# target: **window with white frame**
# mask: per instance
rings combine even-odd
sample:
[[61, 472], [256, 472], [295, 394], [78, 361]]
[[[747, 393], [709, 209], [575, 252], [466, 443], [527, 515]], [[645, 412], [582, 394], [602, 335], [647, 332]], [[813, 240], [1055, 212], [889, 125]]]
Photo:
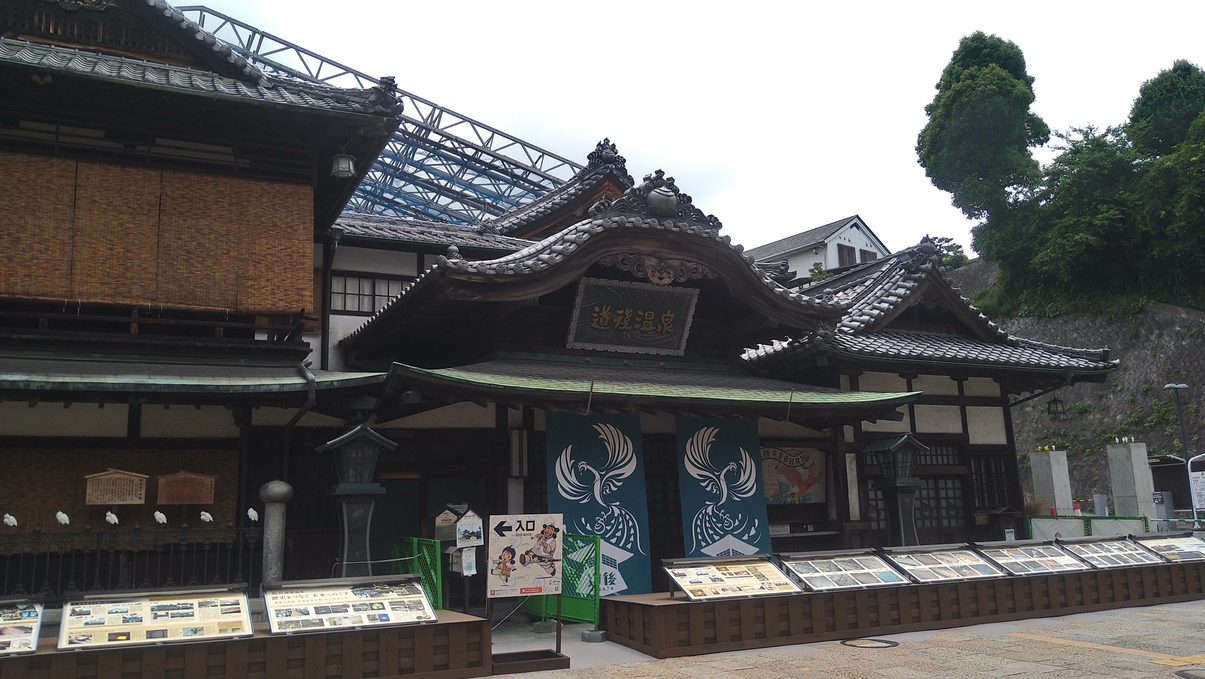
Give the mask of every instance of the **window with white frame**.
[[351, 314], [370, 314], [378, 310], [399, 294], [405, 284], [405, 279], [392, 277], [346, 274], [336, 274], [331, 277], [330, 307], [332, 312]]

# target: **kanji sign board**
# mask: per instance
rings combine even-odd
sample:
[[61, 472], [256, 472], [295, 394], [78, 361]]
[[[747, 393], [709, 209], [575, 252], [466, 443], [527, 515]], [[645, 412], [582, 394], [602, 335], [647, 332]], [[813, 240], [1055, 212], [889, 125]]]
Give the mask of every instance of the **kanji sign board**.
[[487, 598], [500, 598], [561, 593], [562, 579], [562, 540], [563, 518], [562, 514], [526, 514], [522, 515], [492, 515], [487, 522], [488, 547]]

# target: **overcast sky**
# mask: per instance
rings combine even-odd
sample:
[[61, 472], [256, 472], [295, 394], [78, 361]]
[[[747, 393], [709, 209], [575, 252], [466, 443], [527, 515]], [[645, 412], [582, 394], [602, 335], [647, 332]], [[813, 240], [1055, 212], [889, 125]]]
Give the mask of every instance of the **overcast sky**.
[[370, 75], [395, 75], [400, 88], [581, 163], [603, 136], [616, 143], [635, 179], [663, 168], [704, 212], [717, 215], [734, 241], [752, 247], [858, 213], [892, 251], [917, 243], [925, 234], [952, 237], [969, 249], [971, 225], [926, 178], [913, 149], [937, 80], [961, 37], [979, 29], [1016, 42], [1025, 54], [1037, 97], [1034, 108], [1055, 131], [1090, 124], [1102, 127], [1123, 123], [1141, 84], [1180, 58], [1205, 66], [1205, 2], [1007, 2], [814, 3], [796, 2], [482, 2], [375, 0], [204, 0], [205, 5]]

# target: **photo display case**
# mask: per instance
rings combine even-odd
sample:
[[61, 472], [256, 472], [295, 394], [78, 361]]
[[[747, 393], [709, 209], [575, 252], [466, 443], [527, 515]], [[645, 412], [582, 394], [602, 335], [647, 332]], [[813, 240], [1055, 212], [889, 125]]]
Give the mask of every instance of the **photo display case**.
[[774, 566], [769, 556], [752, 558], [722, 559], [663, 560], [663, 567], [675, 583], [691, 600], [709, 600], [778, 594], [796, 593], [802, 591], [795, 583]]
[[188, 642], [249, 636], [253, 633], [246, 592], [223, 589], [191, 590], [124, 596], [109, 594], [68, 601], [63, 606], [58, 643], [58, 650], [83, 650], [91, 648]]
[[265, 611], [273, 634], [291, 634], [377, 626], [388, 626], [433, 623], [437, 617], [417, 575], [331, 579], [287, 582], [264, 590]]
[[1131, 536], [1134, 541], [1170, 561], [1182, 561], [1201, 560], [1205, 559], [1205, 542], [1189, 533], [1178, 534], [1165, 537], [1145, 536]]
[[1097, 568], [1113, 568], [1137, 565], [1163, 563], [1164, 559], [1124, 537], [1107, 539], [1094, 538], [1070, 541], [1058, 541], [1059, 546]]
[[883, 558], [870, 550], [832, 552], [811, 552], [777, 555], [784, 569], [809, 591], [819, 591], [909, 584], [909, 579], [894, 568]]
[[967, 547], [947, 546], [943, 548], [939, 546], [915, 549], [892, 548], [884, 551], [886, 558], [899, 569], [905, 572], [917, 582], [953, 581], [980, 578], [999, 577], [1005, 574], [1001, 569]]
[[1054, 544], [1042, 542], [1010, 542], [979, 545], [980, 552], [1011, 574], [1020, 575], [1048, 574], [1054, 572], [1088, 570], [1091, 566]]
[[43, 604], [25, 599], [16, 599], [12, 600], [0, 600], [0, 658], [8, 657], [24, 653], [33, 653], [37, 648], [43, 614]]

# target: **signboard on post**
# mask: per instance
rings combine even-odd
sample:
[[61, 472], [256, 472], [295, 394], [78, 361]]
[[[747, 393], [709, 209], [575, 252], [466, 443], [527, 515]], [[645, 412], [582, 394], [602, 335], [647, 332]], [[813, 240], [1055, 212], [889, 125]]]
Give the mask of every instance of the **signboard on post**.
[[456, 523], [456, 548], [474, 547], [484, 545], [484, 526], [482, 518], [469, 509]]
[[1189, 477], [1191, 489], [1192, 503], [1194, 509], [1198, 512], [1205, 510], [1205, 471], [1193, 471], [1189, 470]]
[[494, 515], [489, 517], [488, 542], [487, 598], [501, 598], [534, 595], [560, 594], [562, 583], [562, 540], [563, 518], [562, 514], [526, 514], [522, 515]]

